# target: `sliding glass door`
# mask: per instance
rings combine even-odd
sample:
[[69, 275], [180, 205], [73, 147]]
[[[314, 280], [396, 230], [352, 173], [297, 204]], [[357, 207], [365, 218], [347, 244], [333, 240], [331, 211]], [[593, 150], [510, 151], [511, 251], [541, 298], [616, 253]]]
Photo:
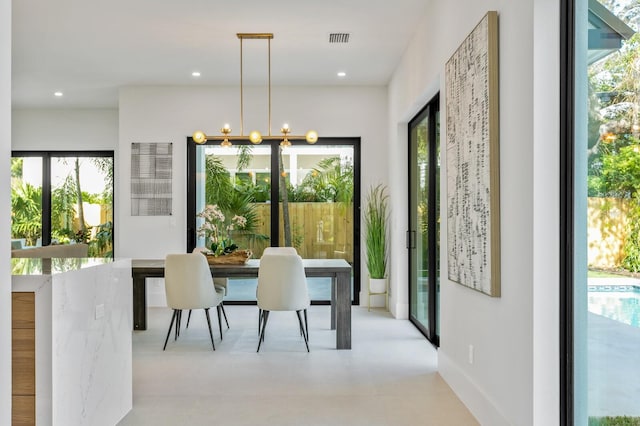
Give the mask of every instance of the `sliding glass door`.
[[640, 270], [640, 46], [637, 33], [639, 21], [637, 15], [640, 4], [637, 0], [563, 0], [562, 4], [563, 20], [561, 94], [561, 122], [563, 126], [561, 144], [561, 278], [560, 287], [561, 313], [561, 424], [591, 425], [610, 424], [640, 424], [640, 362], [640, 286], [637, 274]]
[[[258, 146], [245, 141], [235, 141], [232, 147], [225, 148], [214, 142], [199, 145], [188, 139], [188, 251], [198, 247], [208, 247], [211, 243], [201, 231], [203, 222], [201, 215], [206, 206], [216, 205], [226, 219], [240, 215], [248, 220], [241, 229], [230, 230], [228, 235], [238, 247], [251, 249], [254, 258], [260, 258], [265, 248], [271, 246], [294, 246], [303, 258], [343, 258], [353, 266], [354, 276], [352, 291], [354, 303], [358, 303], [359, 283], [359, 219], [357, 202], [359, 198], [359, 169], [357, 160], [359, 156], [359, 140], [355, 138], [323, 138], [311, 146], [302, 141], [293, 141], [291, 146], [281, 147], [277, 141], [264, 141]], [[242, 279], [240, 285], [231, 286], [227, 301], [255, 301], [255, 281]], [[317, 303], [328, 303], [330, 299], [331, 282], [327, 279], [309, 278], [310, 296]]]
[[113, 257], [113, 152], [14, 152], [11, 161], [11, 193], [12, 207], [11, 228], [12, 248], [25, 248], [53, 244], [64, 244], [85, 243], [89, 244], [89, 257]]
[[440, 180], [439, 97], [435, 96], [419, 114], [409, 122], [409, 222], [410, 228], [407, 234], [407, 246], [409, 250], [409, 287], [410, 321], [432, 342], [437, 345], [439, 340], [439, 249], [440, 227], [439, 213], [440, 207], [439, 192]]

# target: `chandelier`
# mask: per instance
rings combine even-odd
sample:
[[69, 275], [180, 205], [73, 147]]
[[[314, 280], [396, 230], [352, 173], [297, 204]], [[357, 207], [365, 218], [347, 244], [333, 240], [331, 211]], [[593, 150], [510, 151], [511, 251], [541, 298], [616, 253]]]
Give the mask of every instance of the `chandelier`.
[[210, 136], [199, 130], [194, 132], [192, 136], [193, 141], [198, 144], [203, 144], [209, 140], [221, 141], [221, 146], [226, 147], [232, 146], [231, 140], [243, 140], [247, 139], [243, 132], [244, 93], [243, 88], [243, 41], [246, 39], [254, 39], [267, 40], [268, 48], [268, 135], [262, 135], [259, 131], [254, 130], [249, 133], [248, 138], [253, 144], [258, 144], [265, 140], [281, 140], [280, 145], [284, 147], [292, 145], [288, 138], [295, 139], [305, 139], [308, 143], [313, 144], [317, 142], [318, 138], [317, 132], [313, 130], [308, 131], [304, 136], [296, 136], [290, 135], [291, 131], [288, 124], [283, 124], [280, 131], [283, 135], [271, 135], [271, 40], [273, 37], [273, 33], [237, 33], [237, 36], [240, 41], [240, 136], [231, 136], [232, 129], [229, 124], [224, 124], [220, 130], [222, 134], [221, 136]]

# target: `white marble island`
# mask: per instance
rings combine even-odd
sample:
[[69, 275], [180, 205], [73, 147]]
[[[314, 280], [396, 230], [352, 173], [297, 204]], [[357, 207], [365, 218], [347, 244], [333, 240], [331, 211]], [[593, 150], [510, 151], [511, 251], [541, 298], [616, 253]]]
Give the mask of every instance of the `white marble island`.
[[[17, 258], [12, 260], [12, 292], [23, 300], [35, 297], [35, 418], [37, 425], [115, 425], [132, 409], [132, 285], [130, 260], [78, 258], [42, 259]], [[14, 384], [17, 372], [14, 368]]]

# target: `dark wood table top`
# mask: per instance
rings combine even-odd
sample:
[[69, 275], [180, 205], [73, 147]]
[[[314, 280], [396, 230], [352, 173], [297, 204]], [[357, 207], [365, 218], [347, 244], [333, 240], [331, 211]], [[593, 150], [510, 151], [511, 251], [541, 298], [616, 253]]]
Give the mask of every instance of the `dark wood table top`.
[[[327, 274], [343, 273], [351, 271], [351, 265], [343, 259], [303, 259], [303, 263], [307, 276], [327, 276]], [[246, 264], [236, 265], [218, 265], [220, 264], [210, 265], [210, 268], [221, 276], [229, 277], [238, 276], [246, 277], [257, 276], [260, 261], [257, 259], [249, 259]], [[147, 273], [153, 271], [157, 273], [164, 273], [164, 259], [132, 259], [132, 273]]]

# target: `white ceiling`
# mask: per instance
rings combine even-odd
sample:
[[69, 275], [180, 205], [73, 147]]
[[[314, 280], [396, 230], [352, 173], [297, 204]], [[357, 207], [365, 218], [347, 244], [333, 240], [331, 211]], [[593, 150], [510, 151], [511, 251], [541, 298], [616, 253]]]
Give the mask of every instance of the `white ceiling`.
[[[271, 32], [272, 85], [386, 85], [426, 9], [429, 0], [98, 0], [13, 0], [13, 50], [12, 101], [15, 108], [60, 107], [117, 107], [118, 86], [134, 85], [240, 85], [240, 43], [235, 34], [239, 32]], [[263, 40], [244, 40], [244, 85], [267, 85], [267, 42]], [[350, 32], [350, 42], [346, 45], [328, 44], [329, 32]], [[195, 69], [203, 74], [197, 79], [190, 75]], [[348, 75], [343, 79], [337, 77], [337, 71], [345, 71]], [[65, 95], [59, 99], [52, 95], [57, 90]]]

